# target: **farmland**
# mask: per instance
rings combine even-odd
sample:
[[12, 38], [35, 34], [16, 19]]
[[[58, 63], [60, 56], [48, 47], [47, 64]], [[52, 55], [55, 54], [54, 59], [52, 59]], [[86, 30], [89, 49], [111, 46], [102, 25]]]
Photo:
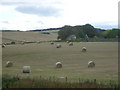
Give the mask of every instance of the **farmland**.
[[[2, 41], [5, 42], [11, 42], [11, 40], [16, 41], [24, 41], [22, 40], [29, 41], [43, 41], [56, 40], [57, 38], [57, 36], [56, 31], [52, 31], [52, 33], [51, 31], [49, 35], [47, 34], [42, 34], [42, 32], [3, 32], [2, 35]], [[45, 32], [47, 31], [42, 31]]]
[[[96, 79], [101, 81], [108, 80], [112, 80], [117, 81], [118, 79], [118, 43], [116, 42], [74, 42], [74, 46], [70, 46], [65, 42], [55, 42], [54, 45], [51, 45], [50, 42], [45, 42], [41, 43], [33, 43], [21, 45], [22, 44], [8, 45], [2, 49], [2, 63], [3, 75], [6, 74], [13, 76], [18, 75], [22, 77], [26, 77], [29, 75], [30, 78], [37, 77], [41, 77], [39, 76], [46, 78], [53, 77], [53, 76], [57, 78], [62, 77], [67, 77], [69, 82], [78, 82], [78, 78], [85, 79]], [[3, 32], [3, 42], [9, 42], [12, 40], [17, 40], [40, 41], [45, 41], [56, 40], [58, 34], [54, 33], [53, 33], [49, 35], [40, 34], [39, 32]], [[31, 73], [26, 75], [22, 73], [22, 67], [27, 65], [32, 67], [31, 68]], [[88, 61], [90, 61], [90, 60], [94, 61], [96, 64], [95, 68], [88, 68], [87, 65]], [[59, 61], [63, 63], [63, 67], [61, 69], [57, 69], [55, 68], [55, 64], [58, 60]], [[12, 66], [14, 67], [6, 68], [5, 65], [6, 61], [12, 61], [14, 65]], [[87, 48], [87, 52], [83, 53], [81, 51], [83, 46]], [[56, 43], [59, 43], [63, 46], [60, 48], [56, 48]]]

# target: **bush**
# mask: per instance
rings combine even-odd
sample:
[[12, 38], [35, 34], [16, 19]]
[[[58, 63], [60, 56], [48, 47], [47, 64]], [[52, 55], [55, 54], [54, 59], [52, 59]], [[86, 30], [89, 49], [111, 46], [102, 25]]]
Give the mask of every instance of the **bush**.
[[42, 32], [42, 34], [50, 34], [50, 32]]
[[13, 42], [12, 40], [11, 44], [15, 44], [14, 40]]

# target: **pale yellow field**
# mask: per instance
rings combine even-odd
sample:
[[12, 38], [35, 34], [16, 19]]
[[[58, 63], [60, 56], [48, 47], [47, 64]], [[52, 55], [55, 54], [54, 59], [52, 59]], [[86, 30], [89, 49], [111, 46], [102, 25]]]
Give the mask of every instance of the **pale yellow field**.
[[[83, 42], [77, 43], [77, 42], [72, 46], [68, 46], [68, 44], [64, 42], [60, 42], [60, 43], [62, 46], [62, 48], [56, 48], [56, 44], [58, 43], [55, 43], [55, 45], [50, 45], [50, 43], [46, 42], [47, 43], [43, 43], [37, 44], [37, 43], [21, 45], [9, 45], [5, 47], [7, 48], [3, 48], [3, 74], [17, 75], [15, 74], [17, 74], [21, 76], [26, 76], [26, 75], [22, 73], [22, 67], [25, 65], [30, 65], [31, 67], [31, 72], [29, 75], [32, 77], [40, 77], [38, 76], [48, 77], [52, 76], [59, 77], [63, 77], [67, 76], [69, 79], [73, 81], [78, 80], [78, 78], [83, 78], [87, 79], [87, 78], [91, 79], [95, 78], [101, 80], [117, 80], [118, 78], [118, 43], [114, 42]], [[95, 61], [96, 65], [96, 67], [91, 69], [89, 68], [87, 68], [87, 62], [89, 61], [91, 60]], [[14, 62], [14, 66], [9, 68], [6, 68], [5, 66], [5, 62], [9, 60]], [[56, 69], [55, 66], [56, 61], [61, 61], [63, 64], [63, 68], [59, 69]], [[81, 50], [84, 45], [87, 49], [87, 51], [86, 53], [82, 53]]]
[[51, 30], [50, 34], [42, 34], [42, 32], [2, 32], [2, 38], [3, 42], [10, 42], [15, 40], [16, 42], [16, 40], [19, 41], [25, 41], [23, 40], [28, 41], [44, 41], [57, 40], [57, 38], [58, 34], [56, 33], [52, 33], [55, 32], [55, 31], [52, 32]]
[[[49, 43], [51, 42], [47, 42], [45, 43], [35, 43], [22, 45], [18, 44], [12, 45], [8, 45], [4, 48], [2, 48], [2, 64], [3, 74], [7, 74], [14, 75], [18, 74], [18, 75], [26, 77], [26, 74], [23, 74], [22, 71], [22, 67], [26, 65], [32, 66], [31, 67], [31, 73], [28, 75], [31, 77], [40, 77], [38, 76], [47, 77], [53, 76], [58, 77], [63, 77], [67, 76], [68, 78], [68, 80], [75, 81], [77, 80], [78, 82], [78, 78], [89, 79], [93, 79], [95, 78], [99, 80], [117, 80], [118, 78], [118, 43], [116, 42], [75, 42], [73, 46], [69, 46], [66, 42], [55, 42], [54, 46]], [[17, 40], [37, 41], [43, 41], [56, 40], [57, 36], [57, 33], [51, 33], [50, 35], [42, 34], [39, 32], [3, 32], [3, 34], [2, 38], [3, 42], [9, 42], [13, 40]], [[91, 60], [95, 61], [96, 65], [96, 67], [91, 69], [87, 67], [87, 63]], [[55, 64], [57, 61], [61, 61], [63, 64], [63, 68], [59, 69], [57, 69], [55, 68]], [[11, 61], [15, 64], [14, 65], [13, 67], [7, 68], [5, 66], [6, 61]], [[87, 51], [86, 53], [82, 53], [81, 50], [84, 45], [87, 49]], [[56, 48], [56, 44], [59, 43], [62, 45], [62, 48]]]

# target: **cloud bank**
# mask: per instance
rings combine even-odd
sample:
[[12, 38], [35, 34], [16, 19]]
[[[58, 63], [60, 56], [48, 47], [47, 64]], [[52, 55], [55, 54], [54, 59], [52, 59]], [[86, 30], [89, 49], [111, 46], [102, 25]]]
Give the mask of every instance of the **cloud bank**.
[[34, 14], [35, 15], [48, 17], [49, 16], [59, 16], [60, 15], [59, 11], [60, 13], [60, 9], [50, 6], [36, 6], [26, 5], [28, 6], [24, 5], [22, 5], [15, 8], [15, 10], [17, 10], [19, 12], [26, 14]]
[[21, 13], [26, 14], [31, 14], [41, 16], [47, 17], [50, 16], [50, 17], [53, 16], [59, 16], [60, 14], [61, 9], [56, 7], [56, 6], [61, 4], [59, 0], [23, 0], [25, 1], [19, 0], [1, 0], [0, 3], [0, 5], [5, 6], [15, 6], [16, 7], [15, 10]]
[[[117, 27], [118, 23], [118, 17], [117, 19], [118, 11], [118, 1], [120, 0], [98, 0], [100, 1], [92, 0], [93, 1], [89, 0], [0, 0], [0, 13], [1, 11], [0, 18], [0, 29], [27, 29], [25, 30], [30, 29], [43, 28], [60, 27], [66, 25], [71, 25], [73, 26], [78, 25], [82, 25], [88, 23], [89, 23], [99, 28], [108, 28]], [[120, 23], [119, 26], [120, 28]]]
[[2, 23], [9, 24], [9, 22], [7, 21], [1, 21]]

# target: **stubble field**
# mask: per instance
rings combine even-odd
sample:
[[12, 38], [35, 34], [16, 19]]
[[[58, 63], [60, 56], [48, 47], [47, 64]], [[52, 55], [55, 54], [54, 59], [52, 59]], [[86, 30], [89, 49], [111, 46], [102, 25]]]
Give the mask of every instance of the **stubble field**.
[[[29, 75], [29, 77], [45, 77], [45, 78], [54, 76], [58, 78], [61, 77], [67, 77], [69, 81], [78, 81], [78, 78], [87, 79], [107, 80], [117, 80], [118, 78], [118, 43], [116, 42], [75, 42], [73, 46], [69, 46], [66, 42], [55, 42], [55, 44], [51, 46], [49, 42], [45, 42], [47, 43], [43, 43], [37, 44], [37, 43], [21, 45], [20, 44], [12, 45], [8, 45], [4, 48], [2, 50], [2, 64], [3, 74], [16, 75], [18, 75], [22, 77], [26, 77], [27, 75], [23, 73], [22, 72], [22, 67], [27, 65], [30, 66], [31, 66], [31, 72]], [[88, 61], [91, 61], [89, 60], [93, 60], [96, 64], [95, 68], [88, 68], [87, 65]], [[58, 61], [62, 62], [63, 66], [61, 69], [56, 69], [55, 67], [55, 63]], [[7, 68], [5, 66], [6, 61], [12, 61], [14, 65], [13, 67]], [[83, 46], [84, 46], [87, 48], [87, 52], [83, 53], [81, 51]], [[56, 44], [59, 43], [62, 45], [62, 48], [56, 48]]]

